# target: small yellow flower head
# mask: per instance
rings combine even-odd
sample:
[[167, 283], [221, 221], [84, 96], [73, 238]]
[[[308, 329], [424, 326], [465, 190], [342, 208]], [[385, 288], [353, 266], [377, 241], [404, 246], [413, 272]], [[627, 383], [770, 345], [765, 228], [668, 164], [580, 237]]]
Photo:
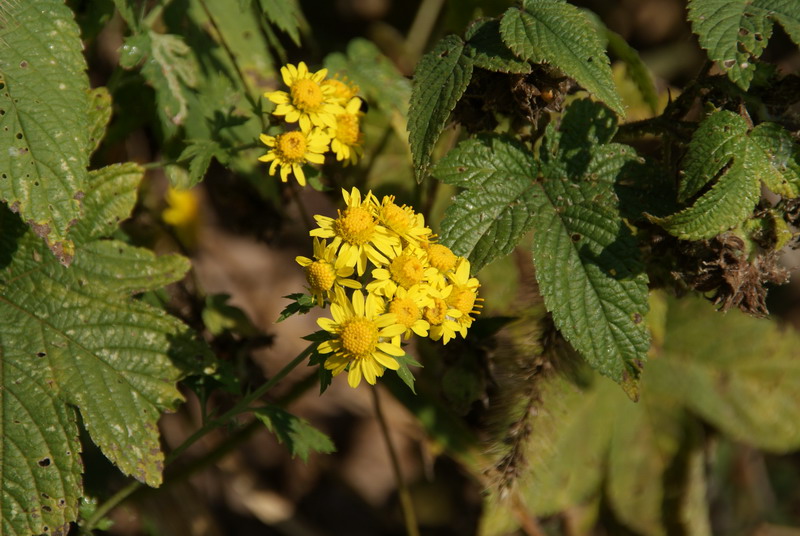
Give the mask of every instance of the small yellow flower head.
[[169, 187], [166, 194], [167, 207], [162, 213], [161, 217], [164, 222], [174, 227], [179, 240], [187, 247], [192, 248], [196, 245], [197, 239], [197, 235], [200, 223], [200, 200], [195, 190], [182, 190]]
[[408, 339], [413, 333], [423, 337], [427, 337], [430, 326], [429, 322], [422, 318], [423, 314], [422, 309], [426, 303], [433, 302], [428, 295], [418, 285], [407, 290], [403, 288], [398, 288], [394, 297], [388, 307], [388, 312], [395, 314], [398, 324], [403, 325], [406, 329], [403, 338]]
[[331, 238], [334, 246], [339, 248], [338, 253], [343, 266], [355, 267], [359, 277], [365, 272], [367, 260], [378, 266], [388, 263], [387, 255], [393, 258], [395, 249], [399, 247], [400, 240], [378, 223], [375, 217], [375, 200], [370, 191], [362, 201], [360, 190], [353, 188], [351, 192], [343, 191], [343, 195], [347, 208], [340, 212], [336, 219], [319, 215], [314, 216], [320, 228], [312, 230], [309, 235], [324, 238]]
[[447, 273], [451, 271], [455, 268], [458, 257], [446, 246], [439, 244], [430, 244], [427, 249], [429, 263], [443, 273]]
[[432, 304], [427, 307], [423, 310], [423, 319], [429, 323], [430, 327], [429, 337], [433, 340], [443, 340], [443, 344], [447, 344], [452, 339], [456, 338], [456, 333], [460, 331], [460, 327], [453, 319], [453, 315], [459, 312], [449, 307], [445, 300], [440, 297], [432, 297]]
[[336, 256], [336, 248], [331, 245], [327, 245], [325, 241], [314, 238], [313, 243], [314, 259], [301, 256], [296, 257], [296, 262], [304, 267], [309, 290], [319, 306], [324, 306], [325, 300], [331, 300], [336, 286], [358, 289], [362, 287], [358, 281], [349, 278], [354, 272], [353, 268], [342, 266]]
[[301, 131], [309, 131], [313, 126], [334, 128], [336, 124], [335, 116], [343, 112], [344, 108], [336, 102], [334, 94], [336, 89], [329, 84], [323, 84], [328, 69], [322, 69], [312, 74], [303, 61], [296, 66], [289, 64], [281, 68], [281, 73], [284, 83], [289, 87], [289, 92], [281, 91], [266, 92], [263, 96], [278, 105], [272, 114], [278, 116], [283, 116], [288, 123], [299, 122]]
[[332, 87], [334, 89], [331, 93], [332, 99], [338, 104], [345, 106], [355, 97], [358, 95], [359, 89], [357, 85], [348, 83], [347, 81], [335, 77], [333, 78], [324, 80], [321, 84], [323, 87], [328, 86]]
[[395, 196], [384, 196], [378, 209], [378, 218], [381, 223], [396, 234], [407, 243], [414, 244], [420, 244], [426, 241], [431, 233], [430, 228], [426, 227], [424, 223], [424, 217], [420, 214], [415, 213], [413, 209], [405, 205], [399, 206], [395, 203]]
[[344, 112], [336, 115], [336, 127], [329, 129], [328, 134], [331, 138], [331, 149], [335, 154], [338, 161], [355, 164], [362, 153], [362, 136], [360, 128], [360, 98], [354, 97], [348, 103]]
[[309, 132], [292, 131], [274, 136], [262, 134], [260, 138], [263, 143], [272, 149], [258, 160], [271, 163], [269, 170], [270, 177], [274, 175], [277, 168], [280, 167], [280, 175], [282, 182], [287, 182], [289, 174], [293, 174], [300, 185], [305, 187], [306, 181], [302, 165], [308, 162], [319, 164], [324, 162], [324, 153], [328, 150], [329, 139], [321, 129], [315, 129]]
[[394, 296], [398, 288], [408, 289], [413, 286], [428, 282], [430, 278], [436, 275], [436, 270], [429, 267], [424, 251], [414, 246], [408, 246], [389, 261], [387, 267], [373, 270], [372, 275], [374, 280], [367, 285], [367, 290], [390, 299]]
[[395, 357], [405, 355], [396, 338], [407, 329], [398, 323], [393, 313], [383, 313], [383, 304], [377, 296], [369, 293], [366, 298], [359, 290], [354, 291], [352, 301], [348, 299], [342, 290], [337, 290], [336, 296], [331, 305], [332, 319], [322, 317], [317, 321], [319, 326], [333, 335], [331, 339], [319, 344], [318, 351], [323, 354], [332, 354], [325, 361], [324, 367], [335, 376], [348, 369], [348, 384], [354, 388], [360, 384], [362, 377], [370, 384], [375, 384], [377, 377], [382, 376], [385, 368], [396, 370], [400, 367]]
[[446, 290], [446, 302], [448, 306], [456, 311], [452, 316], [458, 325], [461, 336], [466, 337], [467, 331], [474, 319], [471, 315], [478, 315], [482, 306], [476, 303], [483, 300], [477, 296], [480, 285], [478, 279], [470, 276], [470, 262], [464, 258], [459, 258], [455, 271], [447, 275], [451, 283]]

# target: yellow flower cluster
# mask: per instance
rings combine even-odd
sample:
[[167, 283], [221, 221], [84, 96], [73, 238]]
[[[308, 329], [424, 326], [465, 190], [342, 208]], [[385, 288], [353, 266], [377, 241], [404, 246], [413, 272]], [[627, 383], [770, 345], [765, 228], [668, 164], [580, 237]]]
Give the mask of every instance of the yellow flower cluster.
[[380, 202], [370, 191], [364, 197], [357, 188], [342, 191], [346, 207], [334, 218], [316, 215], [317, 228], [309, 232], [313, 239], [313, 258], [297, 257], [297, 262], [304, 267], [309, 290], [320, 307], [329, 303], [332, 318], [320, 318], [317, 324], [330, 335], [330, 339], [319, 344], [318, 352], [329, 355], [323, 365], [336, 376], [347, 369], [349, 386], [357, 387], [363, 378], [371, 385], [388, 369], [397, 370], [400, 366], [396, 358], [404, 355], [400, 338], [408, 339], [413, 334], [447, 343], [459, 334], [464, 338], [481, 306], [478, 296], [479, 281], [470, 275], [470, 262], [457, 256], [446, 246], [436, 243], [422, 216], [408, 206], [396, 204], [393, 196], [386, 196]]
[[323, 164], [325, 152], [332, 152], [338, 161], [343, 161], [345, 165], [356, 162], [362, 153], [362, 134], [360, 129], [361, 111], [361, 100], [357, 95], [359, 87], [335, 78], [326, 78], [327, 68], [311, 73], [304, 62], [300, 62], [297, 66], [289, 64], [281, 68], [281, 76], [289, 91], [274, 91], [263, 94], [266, 98], [277, 105], [272, 115], [283, 118], [289, 124], [297, 123], [298, 128], [273, 136], [262, 134], [259, 138], [270, 150], [258, 160], [270, 163], [269, 173], [272, 177], [279, 168], [281, 181], [286, 182], [291, 173], [302, 187], [306, 185], [306, 179], [302, 167], [306, 163]]

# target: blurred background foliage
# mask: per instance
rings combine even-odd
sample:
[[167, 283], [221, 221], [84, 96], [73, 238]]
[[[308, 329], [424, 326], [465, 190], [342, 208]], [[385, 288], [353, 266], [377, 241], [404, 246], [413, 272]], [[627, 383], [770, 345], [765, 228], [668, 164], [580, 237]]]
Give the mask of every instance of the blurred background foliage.
[[[174, 0], [167, 2], [68, 0], [82, 29], [92, 87], [107, 86], [113, 105], [111, 123], [91, 166], [135, 160], [149, 169], [136, 212], [119, 233], [136, 244], [189, 255], [195, 269], [185, 281], [143, 298], [162, 305], [205, 335], [224, 364], [221, 374], [184, 389], [190, 402], [160, 422], [165, 445], [174, 449], [199, 425], [202, 404], [227, 405], [227, 397], [277, 371], [305, 345], [300, 337], [316, 329], [312, 317], [296, 317], [275, 325], [286, 294], [301, 291], [304, 281], [293, 257], [308, 254], [311, 246], [303, 222], [309, 213], [333, 213], [339, 187], [359, 186], [415, 204], [435, 230], [455, 189], [432, 180], [416, 185], [410, 161], [405, 124], [413, 70], [421, 55], [446, 33], [463, 33], [471, 19], [503, 13], [510, 0]], [[796, 282], [771, 293], [770, 309], [782, 327], [745, 318], [735, 311], [721, 317], [706, 303], [654, 294], [649, 322], [655, 340], [640, 402], [634, 406], [613, 383], [590, 373], [563, 347], [558, 374], [548, 374], [552, 364], [535, 358], [549, 327], [532, 281], [530, 259], [515, 254], [487, 266], [480, 274], [485, 310], [469, 340], [418, 348], [426, 367], [418, 371], [418, 397], [387, 377], [387, 412], [424, 535], [506, 534], [800, 534], [800, 457], [796, 454], [800, 388], [796, 383], [800, 294]], [[212, 433], [167, 471], [163, 488], [141, 490], [112, 513], [108, 534], [402, 535], [404, 531], [394, 480], [365, 388], [353, 391], [338, 382], [320, 399], [313, 374], [296, 370], [271, 399], [313, 423], [332, 438], [338, 452], [295, 460], [264, 427], [247, 426], [225, 434]], [[267, 176], [258, 134], [275, 132], [266, 113], [274, 106], [260, 96], [280, 86], [279, 66], [300, 60], [358, 83], [369, 108], [364, 124], [365, 156], [356, 167], [325, 166], [305, 191]], [[686, 20], [686, 6], [682, 0], [572, 1], [591, 11], [640, 53], [656, 82], [660, 107], [698, 73], [706, 60]], [[87, 493], [101, 502], [126, 482], [88, 440], [83, 442]], [[763, 58], [787, 73], [800, 70], [800, 54], [777, 26]], [[620, 64], [613, 67], [630, 121], [652, 116], [651, 107], [632, 85]], [[184, 204], [186, 220], [164, 214], [167, 187], [194, 188]], [[455, 143], [459, 131], [449, 128], [438, 147], [442, 153]], [[771, 392], [767, 387], [788, 371], [792, 380]], [[692, 365], [704, 369], [687, 381], [683, 372]], [[643, 138], [635, 146], [644, 155], [653, 147]], [[504, 486], [513, 481], [519, 492], [510, 500]], [[797, 268], [797, 256], [786, 255], [785, 266]]]

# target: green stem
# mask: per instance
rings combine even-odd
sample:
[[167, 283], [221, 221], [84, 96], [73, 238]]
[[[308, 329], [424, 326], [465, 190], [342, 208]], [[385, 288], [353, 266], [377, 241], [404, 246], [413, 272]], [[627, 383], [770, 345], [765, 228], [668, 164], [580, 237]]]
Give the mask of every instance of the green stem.
[[406, 39], [406, 49], [411, 59], [415, 62], [422, 54], [427, 44], [434, 26], [445, 0], [423, 0], [415, 16]]
[[[166, 457], [165, 466], [170, 465], [180, 455], [201, 438], [216, 428], [226, 425], [232, 418], [249, 410], [249, 405], [262, 396], [284, 378], [295, 368], [306, 359], [317, 343], [312, 342], [301, 353], [285, 366], [271, 379], [249, 394], [245, 396], [230, 409], [219, 417], [207, 422]], [[133, 481], [113, 495], [96, 509], [92, 516], [80, 527], [83, 533], [89, 534], [108, 513], [138, 490], [145, 485], [138, 481]], [[247, 431], [237, 435], [243, 436], [235, 440], [237, 445], [253, 431]], [[225, 445], [224, 452], [228, 452], [232, 446]]]
[[395, 476], [407, 535], [410, 536], [420, 536], [412, 500], [409, 490], [404, 480], [397, 455], [390, 437], [388, 428], [385, 417], [382, 411], [378, 391], [376, 387], [372, 387], [370, 391], [372, 395], [376, 417], [379, 423], [381, 431], [385, 441], [391, 462], [393, 472]]

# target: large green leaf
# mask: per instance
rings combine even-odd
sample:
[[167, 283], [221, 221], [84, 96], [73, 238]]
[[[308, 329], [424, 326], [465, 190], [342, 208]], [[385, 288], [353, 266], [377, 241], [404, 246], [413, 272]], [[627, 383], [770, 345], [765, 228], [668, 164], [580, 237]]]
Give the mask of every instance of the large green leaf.
[[684, 162], [685, 170], [678, 197], [685, 202], [715, 180], [712, 187], [690, 206], [679, 212], [663, 218], [649, 218], [680, 239], [694, 240], [709, 238], [738, 225], [750, 215], [759, 198], [761, 181], [774, 192], [789, 198], [796, 197], [800, 191], [800, 150], [790, 134], [777, 124], [763, 123], [750, 132], [743, 118], [729, 111], [719, 111], [703, 121], [692, 139]]
[[505, 44], [501, 38], [500, 29], [500, 21], [496, 19], [475, 21], [466, 32], [467, 50], [474, 62], [475, 66], [492, 71], [500, 72], [525, 74], [531, 72], [531, 66], [529, 62], [517, 58]]
[[451, 112], [469, 84], [473, 68], [473, 62], [464, 52], [465, 44], [458, 36], [450, 35], [441, 40], [437, 45], [420, 60], [415, 71], [409, 110], [408, 129], [413, 162], [418, 183], [427, 175], [433, 149]]
[[501, 19], [500, 30], [505, 44], [521, 58], [536, 63], [550, 63], [572, 77], [584, 88], [619, 114], [624, 116], [624, 109], [620, 98], [616, 93], [609, 61], [596, 30], [587, 16], [575, 7], [559, 0], [525, 0], [524, 9], [510, 8]]
[[710, 58], [716, 62], [727, 74], [729, 78], [743, 89], [748, 89], [755, 72], [755, 62], [763, 53], [772, 34], [773, 24], [777, 20], [796, 44], [800, 44], [800, 4], [792, 0], [689, 0], [689, 17], [694, 32], [698, 35], [701, 46], [707, 50]]
[[67, 237], [68, 228], [80, 217], [80, 198], [84, 192], [90, 145], [87, 113], [89, 109], [88, 93], [89, 87], [79, 30], [72, 13], [61, 0], [32, 0], [12, 3], [7, 13], [8, 23], [0, 27], [0, 144], [0, 197], [40, 236], [45, 239], [53, 253], [65, 264], [70, 264], [75, 247]]
[[538, 167], [530, 150], [518, 142], [508, 137], [484, 136], [462, 143], [439, 162], [432, 174], [444, 182], [468, 188], [467, 192], [461, 194], [447, 210], [441, 225], [441, 241], [452, 249], [456, 254], [467, 257], [471, 263], [472, 271], [476, 272], [493, 259], [509, 253], [531, 227], [534, 210], [541, 202], [541, 189], [534, 181]]
[[620, 214], [614, 188], [617, 179], [627, 167], [640, 165], [641, 161], [629, 146], [608, 143], [617, 128], [613, 113], [601, 104], [581, 99], [567, 109], [559, 130], [549, 127], [541, 148], [540, 166], [525, 146], [507, 137], [485, 136], [463, 142], [440, 161], [434, 169], [434, 175], [442, 181], [466, 188], [448, 209], [442, 224], [442, 241], [458, 253], [468, 257], [476, 271], [496, 257], [509, 253], [527, 231], [533, 229], [533, 257], [541, 293], [558, 329], [593, 367], [621, 384], [632, 397], [636, 397], [636, 387], [649, 345], [649, 337], [642, 321], [647, 311], [647, 282], [635, 240]]
[[0, 225], [5, 230], [0, 241], [0, 396], [2, 439], [0, 443], [3, 533], [20, 534], [42, 533], [45, 523], [52, 531], [75, 518], [81, 490], [75, 407], [80, 413], [84, 426], [106, 456], [124, 472], [152, 486], [160, 484], [163, 460], [156, 423], [161, 413], [183, 399], [174, 383], [188, 372], [196, 372], [208, 354], [180, 321], [133, 298], [130, 293], [156, 289], [183, 276], [188, 267], [188, 260], [175, 256], [155, 257], [152, 252], [97, 238], [108, 233], [131, 212], [143, 170], [129, 163], [92, 173], [84, 200], [86, 216], [75, 229], [76, 259], [70, 268], [63, 267], [44, 249], [44, 245], [7, 209], [0, 210]]
[[[632, 404], [608, 380], [558, 374], [537, 381], [535, 411], [530, 411], [527, 425], [532, 432], [522, 447], [520, 475], [512, 490], [491, 489], [487, 501], [493, 511], [485, 519], [481, 535], [507, 534], [518, 524], [520, 504], [532, 515], [545, 516], [596, 499], [601, 492], [618, 520], [641, 535], [654, 536], [677, 533], [708, 534], [708, 508], [697, 473], [704, 463], [703, 455], [694, 448], [699, 417], [733, 439], [775, 452], [786, 452], [800, 447], [800, 366], [795, 358], [800, 334], [782, 329], [770, 320], [756, 319], [736, 311], [720, 316], [704, 299], [687, 298], [665, 302], [664, 339], [655, 349], [642, 382], [640, 403]], [[496, 378], [515, 377], [514, 370], [495, 370]], [[496, 406], [505, 412], [506, 404]]]

